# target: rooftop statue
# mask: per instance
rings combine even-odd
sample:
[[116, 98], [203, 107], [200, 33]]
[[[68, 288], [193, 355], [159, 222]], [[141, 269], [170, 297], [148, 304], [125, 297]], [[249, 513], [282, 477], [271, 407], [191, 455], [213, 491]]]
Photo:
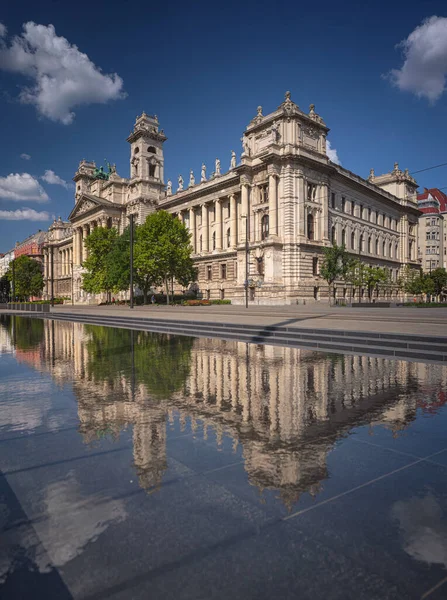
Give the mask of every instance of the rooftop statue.
[[104, 168], [101, 166], [100, 168], [96, 167], [94, 171], [93, 175], [95, 179], [108, 180], [109, 178], [109, 173], [104, 172]]

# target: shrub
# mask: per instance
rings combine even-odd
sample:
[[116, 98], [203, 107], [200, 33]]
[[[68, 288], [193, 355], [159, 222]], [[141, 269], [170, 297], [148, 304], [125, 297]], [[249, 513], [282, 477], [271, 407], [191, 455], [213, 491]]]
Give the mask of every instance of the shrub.
[[185, 306], [210, 306], [212, 302], [209, 300], [184, 300], [182, 304]]
[[214, 300], [210, 300], [211, 304], [216, 305], [227, 305], [231, 304], [231, 300], [229, 299], [218, 299]]

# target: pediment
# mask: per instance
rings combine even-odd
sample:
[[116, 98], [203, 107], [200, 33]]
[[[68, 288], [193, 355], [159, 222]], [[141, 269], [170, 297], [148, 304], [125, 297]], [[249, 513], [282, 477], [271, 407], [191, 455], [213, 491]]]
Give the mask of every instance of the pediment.
[[93, 196], [89, 196], [81, 195], [77, 201], [72, 211], [68, 217], [70, 221], [88, 212], [93, 211], [98, 208], [103, 208], [104, 204], [104, 200], [95, 199]]

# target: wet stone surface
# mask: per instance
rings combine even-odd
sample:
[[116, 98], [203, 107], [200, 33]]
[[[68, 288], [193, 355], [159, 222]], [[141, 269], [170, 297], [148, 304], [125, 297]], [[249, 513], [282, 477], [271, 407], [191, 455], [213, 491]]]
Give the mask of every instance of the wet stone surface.
[[0, 317], [0, 597], [8, 599], [224, 599], [436, 599], [447, 598], [447, 366], [252, 344], [133, 331], [75, 323], [6, 316]]

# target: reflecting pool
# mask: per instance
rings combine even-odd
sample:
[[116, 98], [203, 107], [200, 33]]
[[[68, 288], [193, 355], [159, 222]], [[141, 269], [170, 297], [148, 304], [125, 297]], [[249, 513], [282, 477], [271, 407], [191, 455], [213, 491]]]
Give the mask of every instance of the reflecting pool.
[[447, 366], [250, 344], [2, 315], [0, 319], [0, 594], [1, 598], [109, 599], [310, 598], [447, 598]]

